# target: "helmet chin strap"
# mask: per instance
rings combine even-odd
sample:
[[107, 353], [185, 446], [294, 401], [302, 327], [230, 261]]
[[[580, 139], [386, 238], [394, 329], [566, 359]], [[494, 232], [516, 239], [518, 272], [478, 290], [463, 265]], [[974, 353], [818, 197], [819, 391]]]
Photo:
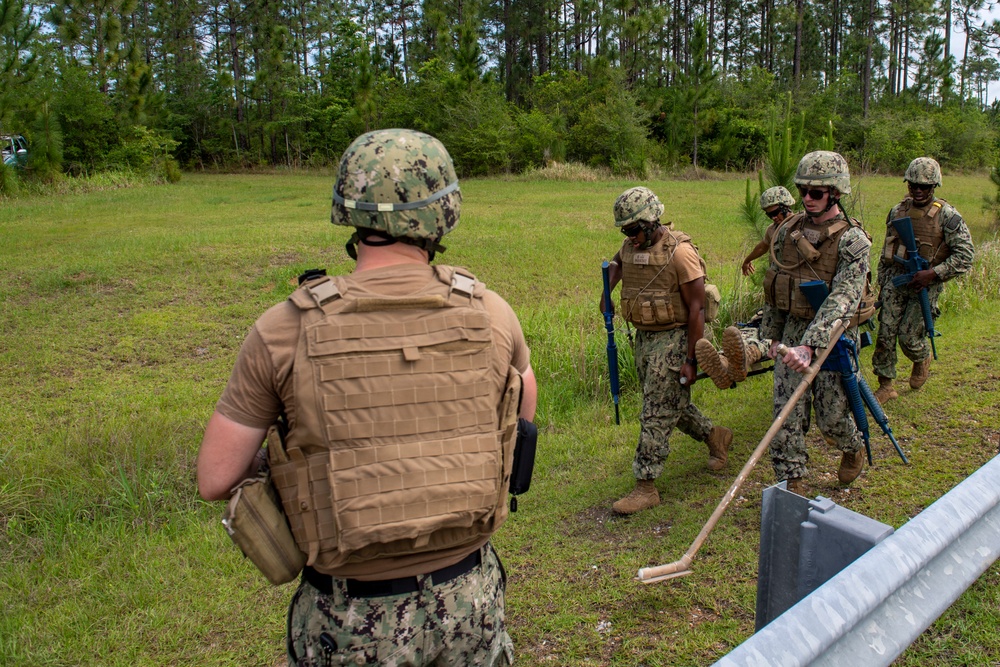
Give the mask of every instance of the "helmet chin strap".
[[806, 210], [806, 214], [810, 217], [815, 218], [819, 217], [827, 213], [835, 206], [839, 205], [839, 194], [835, 199], [832, 189], [828, 197], [828, 202], [825, 208], [814, 213]]
[[643, 220], [640, 220], [639, 224], [643, 231], [645, 239], [638, 249], [643, 250], [648, 249], [653, 243], [653, 237], [657, 228], [660, 227], [660, 223]]

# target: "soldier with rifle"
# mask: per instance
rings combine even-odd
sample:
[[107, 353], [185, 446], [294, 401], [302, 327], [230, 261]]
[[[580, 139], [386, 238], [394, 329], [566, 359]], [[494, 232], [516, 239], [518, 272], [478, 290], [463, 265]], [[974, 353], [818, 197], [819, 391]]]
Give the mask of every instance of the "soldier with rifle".
[[[626, 237], [609, 266], [608, 294], [621, 281], [621, 316], [637, 329], [634, 355], [639, 382], [643, 393], [640, 434], [633, 465], [636, 486], [628, 495], [612, 504], [617, 514], [631, 514], [659, 505], [661, 500], [654, 481], [662, 474], [669, 451], [669, 438], [675, 426], [696, 440], [708, 444], [708, 469], [719, 471], [726, 466], [732, 433], [730, 429], [714, 425], [691, 401], [691, 388], [696, 378], [695, 342], [702, 337], [706, 319], [711, 320], [718, 305], [718, 289], [706, 283], [705, 264], [688, 235], [673, 229], [671, 223], [661, 224], [664, 207], [656, 195], [646, 187], [633, 187], [621, 194], [614, 204], [614, 223]], [[611, 307], [602, 296], [602, 312]]]
[[[835, 322], [850, 322], [846, 334], [857, 343], [857, 324], [871, 317], [874, 309], [868, 290], [870, 239], [857, 219], [847, 217], [840, 207], [841, 196], [851, 194], [849, 167], [842, 156], [832, 151], [815, 151], [801, 158], [794, 178], [805, 210], [787, 219], [775, 233], [770, 255], [771, 263], [764, 280], [765, 306], [760, 335], [773, 341], [768, 355], [776, 359], [774, 374], [774, 415], [778, 416], [800, 383], [817, 350], [823, 350], [830, 344]], [[787, 480], [787, 489], [804, 496], [806, 491], [804, 480], [808, 458], [805, 437], [810, 421], [811, 405], [815, 407], [817, 424], [826, 439], [843, 452], [837, 479], [846, 485], [858, 478], [864, 462], [863, 437], [853, 418], [840, 373], [822, 369], [769, 445], [772, 463], [778, 481]], [[830, 293], [816, 311], [798, 286], [817, 279], [827, 284]], [[780, 345], [788, 348], [778, 360]]]
[[[937, 302], [945, 283], [971, 270], [974, 257], [974, 246], [968, 227], [959, 212], [948, 202], [935, 196], [935, 188], [941, 185], [941, 171], [938, 162], [928, 157], [918, 157], [911, 162], [904, 175], [909, 195], [889, 211], [884, 247], [879, 259], [877, 279], [882, 303], [878, 318], [879, 325], [872, 365], [880, 385], [874, 394], [881, 404], [899, 396], [892, 382], [897, 374], [897, 343], [905, 356], [913, 363], [909, 383], [911, 389], [919, 389], [928, 380], [934, 334], [933, 321], [938, 313]], [[906, 241], [911, 241], [918, 252], [916, 257], [906, 249]]]

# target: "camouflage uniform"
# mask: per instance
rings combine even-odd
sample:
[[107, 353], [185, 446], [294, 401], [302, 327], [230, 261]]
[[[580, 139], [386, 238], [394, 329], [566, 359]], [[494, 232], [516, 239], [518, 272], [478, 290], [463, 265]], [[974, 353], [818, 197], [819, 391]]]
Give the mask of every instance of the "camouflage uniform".
[[[660, 224], [664, 208], [658, 197], [646, 187], [634, 187], [620, 195], [613, 206], [616, 226], [623, 229], [639, 225], [644, 235], [642, 243], [637, 246], [630, 239], [625, 241], [613, 264], [627, 267], [611, 279], [611, 288], [622, 279], [622, 316], [636, 325], [637, 334], [634, 354], [638, 378], [643, 394], [639, 439], [633, 463], [633, 472], [637, 485], [633, 492], [613, 505], [614, 512], [630, 514], [659, 504], [659, 496], [652, 482], [662, 474], [669, 451], [669, 437], [676, 425], [692, 438], [707, 443], [709, 450], [709, 470], [720, 470], [725, 466], [732, 431], [716, 426], [691, 403], [690, 386], [681, 384], [682, 370], [688, 362], [694, 368], [693, 360], [688, 360], [688, 318], [679, 287], [699, 272], [697, 279], [704, 278], [704, 263], [686, 235], [672, 232], [670, 223]], [[639, 261], [640, 254], [628, 249], [644, 250], [665, 244], [667, 236], [658, 236], [659, 230], [674, 236], [673, 253], [683, 245], [683, 256], [672, 254], [652, 280], [641, 279], [627, 266], [631, 260], [637, 265], [646, 265], [650, 258]], [[626, 307], [626, 292], [637, 291], [657, 301], [656, 316], [649, 321], [633, 313], [638, 296]], [[658, 321], [665, 301], [671, 303], [670, 316]], [[640, 308], [645, 315], [649, 301]], [[700, 269], [691, 270], [696, 263]], [[675, 313], [678, 306], [685, 309]]]
[[[811, 320], [791, 315], [770, 305], [765, 305], [761, 333], [762, 337], [777, 340], [789, 347], [805, 345], [821, 351], [829, 345], [834, 323], [838, 320], [847, 321], [857, 312], [869, 271], [870, 241], [861, 226], [852, 226], [839, 237], [837, 248], [837, 265], [828, 296], [819, 310]], [[854, 421], [839, 373], [829, 370], [820, 372], [770, 444], [770, 452], [776, 477], [779, 481], [805, 477], [808, 458], [805, 437], [810, 425], [810, 404], [815, 405], [818, 429], [842, 452], [857, 452], [863, 445], [863, 438]], [[803, 374], [794, 371], [780, 361], [775, 364], [773, 413], [776, 418], [801, 382]], [[819, 158], [808, 159], [818, 153], [803, 157], [795, 183], [805, 185], [831, 185], [828, 178], [825, 182], [822, 175], [833, 170]], [[795, 258], [782, 258], [787, 227], [782, 227], [772, 240], [775, 255], [779, 261], [790, 262]], [[842, 157], [833, 153], [843, 165], [843, 184], [833, 184], [840, 194], [850, 194], [849, 177]], [[819, 172], [814, 183], [811, 173], [803, 173], [803, 166], [809, 166]], [[846, 218], [842, 212], [825, 223], [831, 225]], [[857, 343], [859, 335], [855, 326], [846, 333]], [[772, 269], [777, 269], [772, 259]]]
[[743, 341], [744, 347], [756, 350], [756, 354], [750, 355], [759, 359], [766, 359], [772, 342], [772, 340], [761, 335], [761, 327], [763, 319], [763, 309], [760, 309], [749, 322], [737, 324], [737, 328]]
[[690, 387], [680, 384], [679, 371], [687, 355], [687, 329], [680, 328], [666, 331], [636, 331], [635, 360], [638, 378], [643, 394], [643, 405], [640, 417], [641, 427], [633, 468], [635, 478], [645, 480], [656, 479], [662, 474], [669, 451], [669, 438], [675, 426], [697, 441], [706, 442], [714, 424], [690, 401]]
[[[896, 379], [897, 344], [909, 360], [918, 363], [929, 358], [931, 352], [917, 292], [908, 286], [895, 287], [892, 283], [893, 278], [905, 273], [905, 268], [901, 263], [886, 258], [884, 251], [880, 257], [877, 276], [882, 304], [878, 315], [879, 327], [872, 363], [875, 374], [880, 378]], [[973, 267], [974, 247], [970, 232], [960, 213], [950, 204], [932, 195], [927, 204], [916, 210], [926, 212], [937, 201], [941, 207], [938, 217], [943, 232], [944, 242], [951, 252], [947, 258], [931, 267], [937, 275], [937, 280], [926, 288], [933, 318], [940, 316], [937, 302], [945, 282], [968, 272]], [[936, 163], [928, 158], [916, 158], [907, 171], [907, 181], [940, 185], [940, 170]], [[908, 197], [890, 211], [887, 218], [887, 234], [892, 220], [904, 216], [915, 208]]]
[[422, 589], [408, 594], [366, 598], [347, 597], [344, 581], [335, 579], [333, 591], [328, 596], [303, 580], [290, 605], [288, 619], [288, 663], [302, 667], [326, 667], [334, 665], [378, 665], [392, 667], [422, 665], [438, 656], [435, 665], [508, 665], [513, 663], [513, 645], [504, 627], [504, 577], [501, 564], [488, 544], [484, 549], [482, 565], [443, 584], [435, 586], [429, 576], [418, 577]]

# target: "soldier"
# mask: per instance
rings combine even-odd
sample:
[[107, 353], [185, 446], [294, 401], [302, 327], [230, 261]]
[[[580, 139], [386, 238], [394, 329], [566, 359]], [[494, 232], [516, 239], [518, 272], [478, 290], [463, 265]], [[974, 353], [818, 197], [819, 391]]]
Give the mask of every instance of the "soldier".
[[[690, 401], [690, 389], [696, 380], [697, 363], [694, 356], [694, 343], [703, 336], [706, 310], [717, 306], [717, 299], [709, 304], [706, 296], [705, 265], [688, 235], [660, 223], [664, 208], [657, 196], [646, 187], [634, 187], [620, 195], [614, 205], [615, 224], [627, 238], [610, 264], [609, 275], [611, 290], [620, 280], [623, 284], [620, 297], [622, 317], [636, 327], [635, 359], [638, 377], [643, 393], [640, 434], [633, 466], [636, 486], [631, 493], [613, 504], [615, 513], [630, 514], [659, 505], [660, 500], [655, 481], [662, 473], [669, 450], [668, 439], [675, 426], [693, 438], [707, 444], [709, 452], [708, 468], [717, 471], [725, 467], [732, 435], [731, 429], [715, 426]], [[709, 292], [717, 294], [713, 286]]]
[[[772, 341], [760, 338], [760, 325], [764, 312], [760, 309], [748, 323], [724, 329], [722, 344], [723, 354], [719, 353], [708, 339], [702, 338], [696, 342], [696, 357], [699, 364], [716, 386], [721, 389], [728, 388], [745, 379], [750, 369], [768, 353]], [[765, 190], [760, 197], [760, 205], [765, 214], [774, 221], [765, 229], [764, 237], [751, 251], [742, 263], [742, 273], [748, 276], [755, 272], [754, 261], [768, 252], [776, 229], [791, 213], [795, 200], [784, 186], [775, 186]]]
[[[848, 165], [841, 155], [828, 151], [815, 151], [804, 156], [797, 167], [795, 179], [805, 211], [787, 220], [775, 234], [771, 263], [764, 280], [765, 304], [761, 335], [772, 340], [769, 356], [776, 359], [779, 342], [791, 348], [774, 367], [774, 415], [778, 416], [812, 362], [814, 351], [828, 347], [835, 320], [852, 320], [848, 334], [858, 343], [857, 318], [869, 271], [870, 240], [858, 220], [845, 216], [840, 207], [840, 197], [851, 193]], [[805, 441], [810, 419], [810, 403], [815, 406], [817, 423], [823, 435], [843, 452], [838, 474], [841, 483], [849, 484], [860, 475], [863, 463], [863, 438], [854, 421], [839, 373], [832, 371], [821, 371], [771, 443], [770, 451], [777, 481], [787, 480], [787, 489], [801, 495], [806, 493], [804, 481], [808, 456]], [[814, 311], [798, 288], [799, 283], [819, 279], [827, 283], [829, 294], [819, 311]]]
[[791, 210], [795, 203], [794, 198], [784, 186], [775, 186], [765, 190], [760, 197], [760, 205], [764, 212], [773, 222], [765, 229], [764, 238], [751, 251], [744, 260], [741, 267], [743, 275], [749, 276], [755, 272], [754, 261], [768, 252], [775, 231], [791, 214]]
[[504, 619], [505, 575], [488, 538], [504, 522], [513, 437], [511, 423], [534, 417], [537, 389], [522, 328], [509, 305], [463, 269], [430, 264], [444, 236], [459, 223], [461, 195], [451, 157], [437, 138], [398, 128], [358, 136], [342, 156], [333, 196], [332, 223], [357, 228], [346, 249], [358, 264], [349, 276], [308, 278], [285, 302], [269, 309], [255, 324], [243, 344], [230, 379], [205, 432], [198, 460], [198, 488], [205, 499], [226, 499], [235, 484], [256, 472], [258, 449], [268, 427], [283, 415], [288, 429], [279, 452], [267, 447], [273, 477], [296, 542], [309, 559], [288, 612], [287, 662], [302, 667], [337, 664], [510, 664], [513, 654]]
[[[899, 396], [892, 383], [896, 375], [896, 341], [906, 357], [913, 362], [909, 383], [913, 390], [923, 386], [929, 375], [931, 352], [917, 294], [920, 288], [926, 288], [933, 318], [938, 317], [937, 301], [946, 282], [971, 270], [974, 257], [974, 247], [970, 232], [960, 213], [948, 202], [935, 196], [935, 188], [941, 185], [940, 165], [930, 157], [918, 157], [911, 162], [904, 175], [909, 195], [889, 211], [885, 243], [879, 260], [877, 277], [882, 305], [878, 317], [879, 327], [872, 364], [880, 385], [874, 394], [882, 404]], [[892, 279], [905, 272], [903, 265], [893, 260], [893, 256], [905, 257], [905, 249], [890, 222], [900, 217], [910, 217], [921, 255], [930, 263], [930, 268], [916, 273], [909, 284], [899, 287], [893, 286]]]

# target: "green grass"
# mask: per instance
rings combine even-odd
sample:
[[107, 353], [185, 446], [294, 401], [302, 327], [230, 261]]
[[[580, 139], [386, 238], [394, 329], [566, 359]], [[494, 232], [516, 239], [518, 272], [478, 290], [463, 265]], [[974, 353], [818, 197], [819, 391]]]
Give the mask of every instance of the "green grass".
[[[293, 587], [271, 587], [239, 554], [219, 525], [221, 506], [196, 499], [194, 463], [201, 432], [226, 381], [241, 340], [257, 315], [292, 291], [296, 274], [317, 265], [342, 274], [353, 266], [342, 249], [350, 230], [329, 225], [330, 176], [300, 175], [188, 176], [179, 184], [7, 200], [0, 209], [0, 654], [0, 665], [283, 665], [283, 615]], [[613, 200], [634, 181], [472, 180], [463, 183], [463, 219], [440, 260], [467, 266], [509, 300], [521, 318], [540, 385], [540, 451], [531, 491], [495, 539], [509, 571], [508, 615], [520, 665], [702, 665], [716, 660], [752, 633], [761, 490], [774, 481], [769, 464], [760, 465], [695, 559], [693, 576], [649, 586], [632, 581], [638, 568], [674, 561], [685, 551], [770, 423], [770, 376], [754, 377], [734, 390], [718, 391], [707, 381], [694, 386], [695, 401], [708, 415], [737, 432], [730, 465], [723, 474], [705, 471], [705, 447], [678, 433], [660, 487], [664, 505], [626, 520], [610, 514], [610, 503], [632, 487], [631, 466], [640, 404], [628, 344], [622, 335], [622, 425], [615, 426], [607, 385], [606, 336], [598, 309], [601, 261], [614, 255], [622, 239], [610, 219]], [[997, 453], [1000, 442], [1000, 342], [996, 341], [1000, 249], [986, 244], [989, 222], [980, 210], [982, 194], [993, 187], [985, 176], [952, 176], [941, 191], [968, 219], [980, 252], [974, 274], [946, 289], [931, 382], [888, 406], [890, 423], [914, 465], [904, 467], [885, 438], [873, 434], [876, 462], [848, 492], [834, 484], [838, 455], [811, 432], [811, 490], [897, 528]], [[737, 265], [755, 240], [739, 219], [743, 180], [644, 182], [664, 199], [667, 219], [694, 237], [725, 296], [754, 294]], [[904, 665], [993, 665], [1000, 648], [995, 622], [1000, 572], [994, 565], [898, 662]], [[859, 178], [853, 208], [881, 248], [885, 212], [905, 193], [899, 178]]]

